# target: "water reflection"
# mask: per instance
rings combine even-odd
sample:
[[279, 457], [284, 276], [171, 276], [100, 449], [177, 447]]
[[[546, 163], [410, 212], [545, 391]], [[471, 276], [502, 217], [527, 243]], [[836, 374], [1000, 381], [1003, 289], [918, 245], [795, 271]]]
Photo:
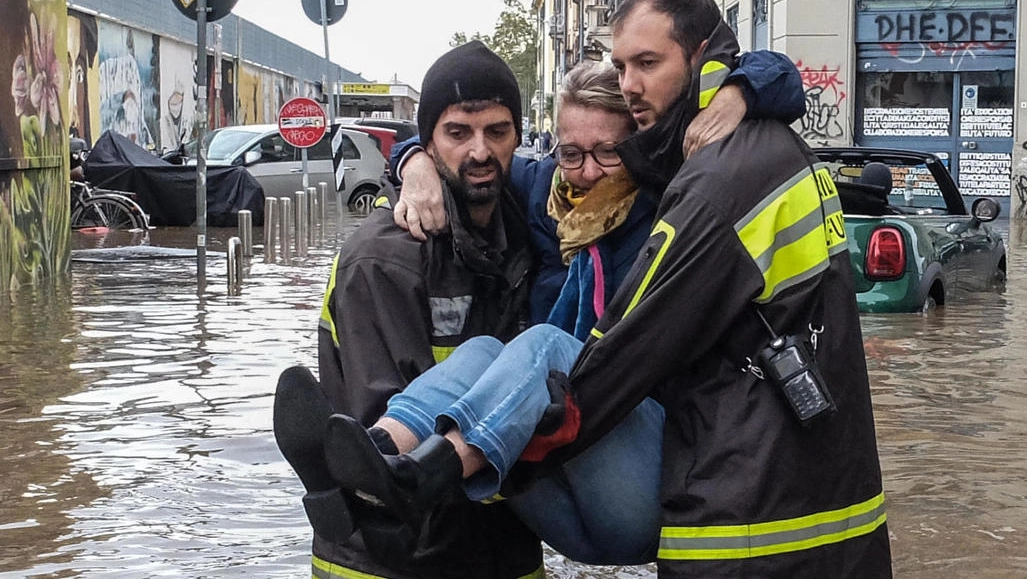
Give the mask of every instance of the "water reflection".
[[[275, 447], [270, 430], [272, 396], [276, 374], [291, 364], [315, 366], [317, 317], [333, 248], [317, 248], [290, 267], [250, 261], [242, 296], [228, 295], [224, 255], [231, 230], [210, 230], [207, 291], [197, 296], [194, 258], [162, 257], [142, 260], [73, 262], [72, 275], [52, 291], [19, 290], [0, 310], [0, 486], [0, 577], [296, 577], [308, 574], [309, 532], [299, 501], [302, 490]], [[1009, 262], [1010, 279], [1005, 294], [983, 294], [928, 315], [868, 315], [862, 318], [884, 467], [896, 576], [920, 579], [1022, 576], [1027, 569], [1027, 449], [1027, 387], [1023, 386], [1027, 292], [1024, 252], [1027, 242], [1015, 231]], [[653, 568], [590, 568], [569, 563], [551, 552], [546, 559], [552, 577], [570, 579], [655, 576]], [[194, 244], [193, 230], [161, 229], [134, 243], [187, 248]], [[125, 240], [88, 238], [76, 241], [78, 248], [123, 244]]]

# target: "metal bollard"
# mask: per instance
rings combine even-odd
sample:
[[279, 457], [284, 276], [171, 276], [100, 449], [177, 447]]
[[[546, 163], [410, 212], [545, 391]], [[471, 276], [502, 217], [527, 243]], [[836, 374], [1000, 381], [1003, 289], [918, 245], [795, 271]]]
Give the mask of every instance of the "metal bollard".
[[290, 265], [292, 260], [292, 241], [295, 224], [291, 199], [287, 197], [280, 198], [281, 210], [279, 230], [280, 230], [279, 243], [279, 247], [281, 251], [281, 261], [283, 265]]
[[265, 198], [264, 223], [264, 263], [274, 263], [276, 259], [277, 229], [280, 221], [278, 199], [273, 197]]
[[306, 193], [302, 191], [295, 191], [295, 197], [296, 205], [295, 210], [296, 236], [295, 234], [296, 252], [296, 257], [304, 257], [307, 255], [308, 243], [308, 201], [308, 197]]
[[314, 218], [314, 206], [317, 193], [316, 187], [312, 186], [308, 186], [306, 190], [307, 198], [307, 215], [306, 219], [307, 229], [307, 248], [315, 246], [314, 226], [313, 222]]
[[327, 182], [319, 182], [319, 191], [317, 201], [317, 215], [316, 219], [318, 223], [318, 230], [317, 238], [318, 246], [325, 246], [326, 211], [327, 189]]
[[239, 237], [231, 237], [228, 244], [227, 263], [227, 269], [228, 291], [229, 295], [239, 295], [241, 292], [243, 272], [242, 246], [242, 242]]
[[241, 242], [242, 256], [249, 257], [253, 255], [252, 211], [248, 210], [240, 210], [237, 215], [238, 223], [239, 235]]

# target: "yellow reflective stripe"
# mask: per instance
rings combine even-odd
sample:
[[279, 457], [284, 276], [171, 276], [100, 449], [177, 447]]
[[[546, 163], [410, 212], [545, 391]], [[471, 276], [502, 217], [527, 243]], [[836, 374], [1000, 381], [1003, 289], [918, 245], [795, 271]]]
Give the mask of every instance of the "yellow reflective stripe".
[[[328, 562], [315, 556], [312, 556], [312, 579], [389, 579], [386, 577], [369, 574]], [[545, 575], [544, 564], [532, 572], [516, 579], [545, 579]]]
[[[735, 225], [737, 234], [764, 276], [764, 290], [755, 300], [760, 303], [769, 301], [782, 291], [816, 275], [828, 267], [829, 256], [845, 249], [844, 228], [838, 194], [826, 169], [820, 169], [815, 176], [803, 170], [778, 187]], [[825, 214], [828, 224], [825, 228]]]
[[456, 347], [438, 346], [432, 345], [432, 351], [433, 357], [436, 363], [441, 362], [447, 358], [455, 351]]
[[601, 339], [605, 334], [594, 327], [590, 330], [590, 334], [594, 337], [598, 339]]
[[654, 227], [650, 237], [651, 238], [663, 233], [666, 237], [651, 264], [642, 281], [628, 305], [622, 317], [626, 317], [636, 306], [651, 282], [669, 247], [676, 235], [676, 231], [671, 225], [661, 219]]
[[324, 297], [319, 320], [319, 326], [329, 331], [335, 346], [339, 347], [339, 342], [336, 328], [329, 309], [336, 281], [336, 270], [338, 265], [339, 255], [338, 252], [333, 261], [331, 269], [327, 288]]
[[825, 545], [832, 544], [872, 533], [886, 521], [883, 492], [866, 501], [844, 508], [791, 519], [746, 525], [691, 527], [666, 527], [662, 528], [658, 558], [669, 560], [695, 560], [740, 559], [806, 550]]
[[375, 208], [385, 207], [391, 208], [391, 203], [386, 195], [381, 195], [374, 199], [373, 206]]
[[707, 108], [717, 92], [730, 73], [730, 68], [726, 65], [718, 61], [709, 61], [703, 65], [700, 81], [699, 106], [700, 109]]
[[315, 556], [312, 556], [312, 579], [389, 579], [385, 577], [366, 573], [352, 569], [326, 561]]

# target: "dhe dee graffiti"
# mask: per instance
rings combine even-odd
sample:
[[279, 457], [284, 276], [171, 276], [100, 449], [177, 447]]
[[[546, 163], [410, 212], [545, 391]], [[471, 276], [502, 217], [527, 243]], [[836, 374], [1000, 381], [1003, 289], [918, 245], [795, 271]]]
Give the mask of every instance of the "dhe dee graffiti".
[[993, 10], [941, 10], [866, 12], [859, 15], [859, 42], [895, 43], [904, 42], [939, 43], [1003, 43], [1015, 40], [1015, 9], [997, 9]]

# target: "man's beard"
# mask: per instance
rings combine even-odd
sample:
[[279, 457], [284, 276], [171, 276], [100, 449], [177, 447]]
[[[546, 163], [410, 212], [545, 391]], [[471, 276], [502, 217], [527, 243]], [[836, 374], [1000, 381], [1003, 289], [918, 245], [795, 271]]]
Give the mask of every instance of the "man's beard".
[[[469, 160], [462, 163], [458, 169], [458, 174], [454, 174], [440, 159], [440, 155], [434, 155], [437, 170], [452, 192], [456, 200], [464, 202], [469, 206], [481, 206], [488, 205], [498, 199], [506, 180], [506, 176], [499, 161], [493, 157], [482, 163]], [[490, 168], [494, 171], [495, 176], [492, 180], [477, 184], [471, 184], [467, 178], [467, 172], [472, 170]]]

